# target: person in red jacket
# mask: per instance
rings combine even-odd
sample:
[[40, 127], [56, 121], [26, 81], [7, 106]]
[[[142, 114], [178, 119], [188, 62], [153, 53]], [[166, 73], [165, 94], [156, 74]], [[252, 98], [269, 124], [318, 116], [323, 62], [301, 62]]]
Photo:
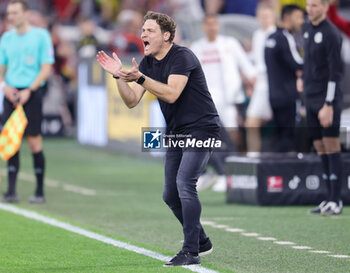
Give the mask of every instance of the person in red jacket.
[[339, 16], [337, 9], [337, 0], [331, 0], [330, 3], [331, 3], [328, 10], [327, 15], [327, 16], [332, 23], [340, 30], [350, 38], [350, 22]]

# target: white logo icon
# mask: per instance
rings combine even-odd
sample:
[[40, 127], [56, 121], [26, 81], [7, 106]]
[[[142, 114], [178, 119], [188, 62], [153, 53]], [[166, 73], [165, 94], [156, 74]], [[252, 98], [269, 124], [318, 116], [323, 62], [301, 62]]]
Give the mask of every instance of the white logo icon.
[[320, 184], [320, 180], [318, 176], [316, 175], [311, 175], [306, 178], [306, 188], [310, 190], [317, 190], [319, 188]]
[[314, 37], [315, 44], [316, 43], [321, 43], [323, 39], [323, 34], [321, 32], [317, 32]]
[[269, 38], [271, 39], [267, 39], [266, 42], [265, 46], [269, 48], [274, 48], [276, 45], [276, 40]]
[[309, 33], [307, 32], [304, 33], [304, 38], [307, 39], [309, 38]]
[[299, 184], [301, 181], [301, 180], [298, 176], [294, 176], [289, 182], [288, 184], [289, 188], [293, 190], [297, 189]]

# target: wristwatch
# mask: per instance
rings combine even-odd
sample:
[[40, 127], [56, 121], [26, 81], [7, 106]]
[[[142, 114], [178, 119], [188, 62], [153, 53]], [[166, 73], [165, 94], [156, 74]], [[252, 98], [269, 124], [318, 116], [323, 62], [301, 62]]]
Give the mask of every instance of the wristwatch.
[[325, 101], [325, 104], [328, 106], [332, 106], [334, 104], [330, 101]]
[[146, 79], [144, 74], [142, 74], [140, 78], [137, 79], [136, 83], [140, 85], [142, 85], [144, 83], [145, 79]]
[[115, 75], [113, 75], [113, 78], [116, 79], [120, 79], [120, 77]]

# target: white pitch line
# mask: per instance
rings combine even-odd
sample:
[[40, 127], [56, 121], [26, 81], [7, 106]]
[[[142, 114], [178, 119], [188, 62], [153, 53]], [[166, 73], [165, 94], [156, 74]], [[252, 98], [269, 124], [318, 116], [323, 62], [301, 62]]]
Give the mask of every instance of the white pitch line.
[[280, 245], [295, 245], [295, 243], [294, 242], [284, 241], [274, 241], [273, 243]]
[[[87, 237], [101, 242], [121, 248], [127, 250], [165, 262], [170, 261], [171, 257], [152, 251], [139, 247], [120, 241], [114, 239], [106, 236], [101, 235], [97, 233], [89, 231], [85, 229], [78, 227], [72, 225], [40, 214], [36, 212], [16, 207], [12, 205], [0, 203], [0, 209], [31, 219], [53, 226]], [[194, 272], [203, 273], [217, 273], [219, 272], [197, 265], [191, 265], [187, 266], [181, 266]]]
[[346, 255], [328, 255], [328, 256], [336, 258], [350, 258], [350, 256]]
[[96, 195], [96, 190], [90, 189], [85, 188], [73, 185], [65, 184], [64, 183], [63, 188], [64, 190], [73, 192], [78, 193], [83, 195], [92, 196]]
[[[59, 181], [47, 178], [46, 180], [45, 178], [45, 185], [50, 186], [48, 187], [53, 187], [58, 188], [56, 187], [62, 186], [63, 190], [76, 193], [87, 196], [95, 196], [96, 194], [96, 190], [78, 186], [74, 185], [60, 183]], [[35, 182], [35, 178], [34, 176], [27, 173], [21, 172], [19, 174], [19, 178], [26, 181], [31, 182]]]
[[271, 237], [259, 237], [256, 239], [260, 240], [265, 241], [275, 241], [278, 239]]
[[297, 249], [301, 249], [299, 250], [306, 249], [313, 249], [311, 247], [307, 246], [292, 246], [292, 248]]
[[201, 224], [204, 225], [209, 226], [213, 226], [217, 224], [211, 221], [201, 221]]
[[212, 227], [220, 229], [223, 229], [230, 228], [226, 225], [212, 225]]
[[226, 230], [226, 231], [235, 233], [235, 232], [239, 233], [244, 232], [244, 229], [236, 228], [228, 228], [224, 230]]
[[242, 233], [243, 236], [250, 237], [256, 237], [260, 235], [257, 233]]
[[[248, 237], [255, 237], [259, 240], [264, 241], [272, 241], [274, 244], [291, 246], [292, 248], [300, 250], [309, 250], [310, 253], [324, 254], [328, 254], [331, 252], [327, 251], [317, 250], [312, 250], [312, 247], [306, 246], [299, 246], [295, 244], [297, 243], [286, 241], [277, 241], [277, 239], [272, 237], [257, 237], [260, 235], [257, 233], [252, 233], [254, 232], [249, 233], [244, 230], [245, 229], [235, 228], [230, 228], [229, 226], [225, 225], [220, 225], [212, 221], [202, 221], [202, 224], [205, 225], [211, 226], [214, 228], [222, 228], [226, 230], [224, 231], [235, 233], [241, 233], [241, 235]], [[328, 256], [336, 258], [350, 258], [350, 256], [346, 255], [328, 255]]]
[[309, 252], [313, 253], [322, 254], [326, 254], [331, 253], [329, 251], [317, 250], [310, 250]]

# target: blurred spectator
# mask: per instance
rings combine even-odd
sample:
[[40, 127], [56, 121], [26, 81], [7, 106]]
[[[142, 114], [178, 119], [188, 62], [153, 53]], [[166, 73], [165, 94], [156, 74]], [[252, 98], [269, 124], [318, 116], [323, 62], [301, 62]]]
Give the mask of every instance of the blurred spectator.
[[270, 102], [273, 113], [273, 120], [276, 127], [276, 143], [275, 147], [277, 152], [286, 152], [295, 151], [295, 138], [294, 134], [296, 118], [296, 101], [298, 97], [296, 83], [298, 70], [301, 70], [303, 61], [297, 50], [295, 41], [291, 33], [293, 32], [300, 31], [304, 20], [304, 13], [302, 9], [295, 5], [288, 5], [283, 7], [282, 12], [282, 28], [278, 27], [276, 31], [267, 38], [265, 48], [265, 58], [268, 76]]
[[280, 1], [280, 6], [281, 10], [285, 5], [293, 5], [293, 4], [298, 6], [304, 10], [305, 12], [306, 6], [306, 0], [280, 0], [279, 3]]
[[41, 12], [36, 10], [31, 10], [30, 12], [29, 19], [30, 23], [35, 26], [41, 28], [48, 29], [49, 22], [48, 22], [47, 18], [45, 18]]
[[[54, 106], [59, 109], [47, 109], [51, 111], [57, 112], [61, 115], [63, 123], [66, 129], [71, 127], [75, 121], [75, 108], [77, 84], [77, 68], [78, 60], [74, 45], [69, 41], [61, 39], [60, 34], [59, 36], [61, 26], [58, 22], [51, 27], [51, 37], [55, 50], [55, 54], [54, 75], [49, 82], [52, 84], [51, 90], [53, 94], [50, 94], [56, 102]], [[45, 111], [45, 104], [44, 109]]]
[[130, 10], [123, 10], [118, 17], [118, 22], [120, 26], [120, 29], [118, 29], [112, 33], [111, 38], [109, 45], [109, 50], [112, 52], [116, 52], [118, 56], [120, 56], [130, 53], [136, 54], [135, 53], [143, 54], [143, 47], [144, 49], [143, 43], [141, 39], [139, 30], [141, 29], [143, 21], [143, 17], [141, 13], [136, 11]]
[[28, 5], [29, 3], [29, 8], [32, 12], [33, 10], [41, 13], [42, 14], [48, 14], [49, 10], [49, 5], [51, 1], [43, 0], [27, 0]]
[[216, 14], [220, 13], [229, 14], [242, 14], [254, 16], [258, 2], [258, 0], [205, 0], [205, 8], [206, 14]]
[[[255, 70], [239, 42], [235, 38], [221, 35], [219, 35], [220, 27], [216, 15], [207, 15], [203, 22], [203, 27], [206, 37], [194, 42], [191, 48], [198, 58], [201, 63], [207, 81], [208, 87], [223, 124], [229, 132], [235, 143], [237, 143], [237, 132], [238, 123], [237, 119], [238, 113], [235, 104], [242, 103], [245, 99], [244, 91], [242, 89], [242, 80], [240, 76], [240, 69], [251, 81], [255, 81]], [[212, 189], [223, 192], [226, 188], [226, 183], [224, 175], [220, 173], [221, 177]]]
[[337, 0], [332, 0], [330, 1], [331, 5], [329, 7], [327, 14], [327, 16], [332, 23], [340, 30], [344, 33], [350, 38], [350, 22], [339, 16], [337, 9]]
[[177, 29], [179, 26], [183, 39], [192, 41], [196, 39], [200, 38], [200, 33], [198, 31], [203, 20], [204, 12], [202, 8], [199, 0], [169, 0], [169, 8], [172, 12], [172, 16], [177, 24]]
[[59, 21], [66, 23], [71, 23], [72, 19], [77, 17], [79, 8], [79, 0], [52, 0], [52, 4], [54, 8], [56, 17]]
[[99, 22], [99, 26], [103, 27], [103, 28], [111, 30], [114, 26], [113, 22], [114, 22], [120, 10], [120, 2], [122, 1], [116, 0], [100, 0], [99, 3], [100, 14]]
[[261, 141], [260, 128], [264, 123], [272, 118], [272, 112], [269, 100], [269, 93], [265, 60], [264, 53], [266, 38], [276, 30], [275, 22], [276, 20], [273, 7], [270, 4], [260, 3], [257, 9], [257, 19], [261, 27], [253, 33], [252, 42], [251, 58], [257, 71], [257, 81], [254, 87], [253, 93], [251, 97], [247, 111], [247, 116], [245, 124], [247, 137], [247, 142], [248, 156], [257, 156], [261, 149]]
[[99, 44], [94, 34], [96, 27], [95, 23], [94, 21], [89, 19], [90, 18], [81, 18], [79, 21], [78, 26], [81, 34], [81, 38], [77, 45], [78, 53], [79, 57], [86, 58], [93, 57], [99, 49]]

